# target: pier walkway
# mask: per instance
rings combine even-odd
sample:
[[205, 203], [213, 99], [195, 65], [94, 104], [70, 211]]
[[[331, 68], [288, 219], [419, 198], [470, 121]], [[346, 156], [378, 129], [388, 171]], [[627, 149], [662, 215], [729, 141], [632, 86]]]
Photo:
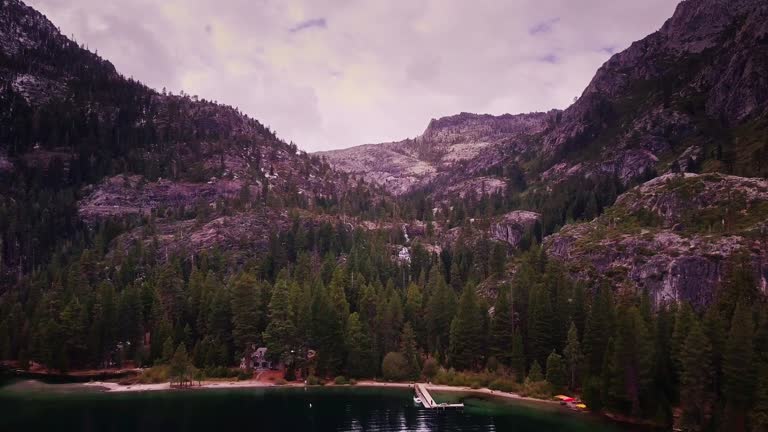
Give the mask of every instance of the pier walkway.
[[432, 397], [424, 384], [415, 384], [415, 390], [416, 394], [419, 398], [424, 408], [433, 409], [460, 409], [464, 407], [464, 403], [452, 404], [442, 403], [438, 404]]

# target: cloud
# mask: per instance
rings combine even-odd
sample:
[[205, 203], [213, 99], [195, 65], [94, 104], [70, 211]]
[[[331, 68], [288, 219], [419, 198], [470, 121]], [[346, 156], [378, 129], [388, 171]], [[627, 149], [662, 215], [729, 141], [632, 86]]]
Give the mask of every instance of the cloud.
[[327, 25], [325, 18], [315, 18], [313, 19], [306, 20], [299, 23], [293, 27], [289, 29], [289, 32], [294, 33], [313, 28], [325, 29]]
[[585, 88], [599, 66], [615, 53], [660, 27], [672, 13], [678, 0], [583, 0], [575, 7], [573, 0], [526, 0], [510, 1], [419, 0], [396, 2], [337, 0], [163, 0], [25, 0], [45, 14], [63, 31], [114, 63], [118, 70], [155, 88], [186, 93], [232, 105], [273, 128], [282, 137], [310, 151], [403, 139], [421, 134], [430, 119], [464, 111], [496, 114], [537, 111], [567, 107]]
[[560, 17], [554, 17], [538, 23], [533, 26], [529, 29], [529, 34], [534, 35], [550, 33], [553, 29], [554, 25], [560, 21]]
[[558, 63], [560, 59], [557, 55], [553, 53], [550, 53], [545, 55], [538, 58], [539, 61], [546, 63], [554, 64]]

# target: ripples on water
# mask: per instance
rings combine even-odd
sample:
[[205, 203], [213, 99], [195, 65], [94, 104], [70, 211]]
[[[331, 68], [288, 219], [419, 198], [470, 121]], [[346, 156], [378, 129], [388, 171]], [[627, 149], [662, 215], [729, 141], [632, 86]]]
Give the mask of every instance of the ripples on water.
[[519, 432], [537, 431], [615, 431], [619, 429], [595, 421], [583, 415], [470, 399], [464, 412], [427, 410], [413, 405], [410, 391], [405, 389], [343, 388], [297, 388], [218, 390], [107, 394], [47, 392], [36, 387], [35, 391], [0, 389], [0, 432], [53, 431], [148, 431], [208, 431], [223, 432], [228, 430], [281, 431], [511, 431]]

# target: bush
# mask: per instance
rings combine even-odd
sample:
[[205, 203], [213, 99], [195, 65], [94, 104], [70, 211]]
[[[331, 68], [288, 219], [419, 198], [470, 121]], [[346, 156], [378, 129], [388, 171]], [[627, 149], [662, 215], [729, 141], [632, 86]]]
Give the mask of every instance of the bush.
[[409, 364], [403, 355], [397, 352], [389, 352], [384, 358], [382, 364], [382, 371], [384, 378], [390, 381], [402, 381], [408, 378]]
[[249, 380], [253, 378], [253, 373], [250, 373], [246, 371], [241, 371], [237, 373], [237, 378], [239, 381], [242, 380]]
[[286, 380], [282, 378], [279, 378], [274, 381], [274, 382], [275, 385], [280, 386], [288, 384]]
[[428, 381], [432, 381], [439, 372], [440, 367], [436, 359], [429, 357], [424, 363], [422, 370], [422, 375], [427, 378]]
[[533, 381], [529, 379], [526, 379], [520, 391], [521, 395], [534, 398], [543, 399], [550, 399], [552, 396], [552, 388], [550, 384], [545, 380], [537, 381]]
[[138, 377], [138, 382], [143, 384], [160, 383], [169, 381], [169, 368], [164, 365], [156, 366], [143, 370], [142, 374]]
[[488, 387], [493, 390], [505, 392], [515, 392], [519, 391], [519, 385], [513, 378], [501, 377], [491, 382]]
[[336, 376], [334, 380], [334, 384], [339, 385], [346, 385], [349, 383], [346, 377], [342, 376]]
[[482, 383], [479, 381], [472, 381], [470, 385], [470, 388], [475, 389], [479, 389], [483, 387]]
[[349, 381], [349, 385], [356, 385], [357, 383], [358, 382], [354, 379], [350, 379]]
[[306, 384], [309, 385], [314, 386], [319, 385], [323, 385], [323, 383], [317, 376], [313, 375], [309, 375], [306, 380]]

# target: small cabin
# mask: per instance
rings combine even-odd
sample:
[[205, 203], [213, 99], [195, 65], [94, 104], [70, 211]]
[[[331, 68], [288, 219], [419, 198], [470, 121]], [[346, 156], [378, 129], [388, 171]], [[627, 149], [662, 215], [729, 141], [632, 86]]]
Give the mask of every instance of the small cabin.
[[258, 371], [262, 371], [272, 369], [272, 362], [266, 357], [267, 351], [267, 347], [259, 347], [250, 351], [250, 354], [246, 354], [246, 356], [241, 359], [240, 369], [250, 369]]

